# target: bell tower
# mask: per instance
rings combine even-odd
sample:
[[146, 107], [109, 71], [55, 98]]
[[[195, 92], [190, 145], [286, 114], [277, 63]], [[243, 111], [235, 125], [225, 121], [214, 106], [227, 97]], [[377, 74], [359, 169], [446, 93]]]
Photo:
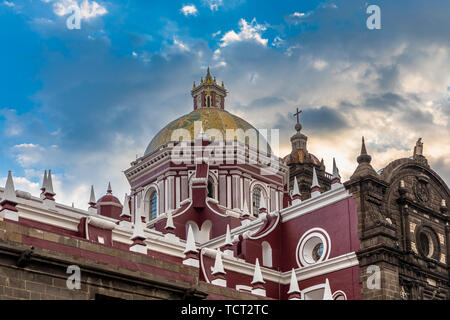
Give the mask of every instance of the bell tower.
[[200, 85], [196, 86], [194, 81], [193, 88], [191, 92], [193, 99], [193, 104], [194, 110], [201, 108], [217, 108], [224, 109], [225, 99], [227, 92], [225, 88], [223, 81], [221, 85], [217, 84], [216, 78], [211, 76], [209, 66], [207, 72], [205, 79], [201, 78]]

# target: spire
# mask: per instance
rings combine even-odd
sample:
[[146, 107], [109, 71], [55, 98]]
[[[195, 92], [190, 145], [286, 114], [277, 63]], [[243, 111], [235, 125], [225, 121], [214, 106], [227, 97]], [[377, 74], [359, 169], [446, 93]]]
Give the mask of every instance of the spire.
[[47, 183], [47, 170], [45, 170], [44, 173], [43, 180], [41, 188], [42, 192], [45, 192], [45, 190]]
[[311, 188], [315, 188], [316, 187], [320, 188], [319, 182], [318, 181], [317, 174], [314, 166], [313, 168], [313, 175], [312, 184]]
[[368, 176], [378, 176], [378, 175], [373, 168], [370, 163], [372, 158], [371, 157], [367, 152], [365, 144], [364, 136], [362, 139], [361, 153], [357, 158], [358, 166], [353, 174], [350, 179], [354, 179], [359, 177]]
[[258, 258], [256, 258], [254, 273], [252, 283], [251, 281], [252, 286], [254, 284], [264, 284], [265, 282], [263, 279], [262, 273], [260, 267]]
[[324, 291], [323, 300], [333, 300], [333, 299], [329, 282], [328, 278], [326, 278]]
[[293, 196], [298, 195], [300, 195], [299, 187], [298, 186], [298, 182], [296, 177], [294, 177], [293, 193]]
[[247, 198], [246, 200], [245, 198], [244, 203], [242, 214], [242, 218], [248, 218], [250, 214], [247, 202]]
[[208, 83], [212, 83], [213, 81], [210, 73], [210, 69], [208, 65], [207, 72], [205, 79], [205, 82]]
[[108, 183], [107, 194], [112, 194], [111, 182], [110, 184], [110, 182]]
[[223, 266], [222, 257], [222, 253], [218, 247], [217, 249], [214, 266], [213, 268], [212, 275], [220, 274], [224, 274], [226, 273]]
[[359, 164], [364, 163], [370, 163], [372, 158], [371, 158], [370, 154], [369, 156], [366, 149], [364, 137], [362, 137], [362, 141], [361, 152], [357, 159], [357, 161]]
[[295, 272], [294, 268], [292, 268], [291, 273], [290, 285], [288, 293], [289, 294], [297, 293], [298, 295], [300, 292], [300, 288], [299, 290], [298, 281]]
[[5, 186], [3, 194], [3, 197], [1, 201], [2, 204], [6, 202], [11, 202], [17, 204], [17, 199], [14, 186], [13, 180], [12, 176], [11, 171], [8, 171], [8, 175]]
[[126, 192], [124, 198], [124, 199], [122, 212], [120, 216], [123, 217], [131, 217], [129, 202], [129, 197]]
[[225, 245], [232, 246], [233, 244], [231, 236], [230, 227], [228, 223], [227, 226], [225, 240]]
[[311, 188], [311, 198], [313, 198], [321, 194], [320, 190], [320, 186], [318, 181], [317, 174], [314, 166], [313, 168], [313, 176]]
[[94, 189], [93, 185], [91, 185], [90, 195], [90, 199], [88, 204], [92, 207], [95, 206], [96, 202], [95, 196]]
[[298, 183], [296, 176], [294, 178], [294, 182], [292, 196], [292, 205], [296, 205], [300, 203], [301, 203], [301, 195], [299, 190]]
[[184, 252], [185, 254], [191, 252], [196, 253], [198, 252], [197, 249], [195, 242], [193, 230], [191, 225], [189, 225], [186, 242], [186, 246]]
[[144, 210], [144, 201], [142, 201], [139, 208], [139, 211], [135, 218], [134, 225], [133, 234], [131, 238], [131, 240], [142, 240], [146, 239], [143, 228], [143, 223], [141, 218]]
[[53, 186], [52, 179], [51, 170], [48, 170], [48, 174], [45, 188], [45, 192], [50, 194], [55, 195], [54, 191], [53, 190]]
[[336, 164], [335, 158], [333, 158], [333, 175], [332, 179], [339, 179], [340, 181], [341, 177], [339, 173], [339, 170]]

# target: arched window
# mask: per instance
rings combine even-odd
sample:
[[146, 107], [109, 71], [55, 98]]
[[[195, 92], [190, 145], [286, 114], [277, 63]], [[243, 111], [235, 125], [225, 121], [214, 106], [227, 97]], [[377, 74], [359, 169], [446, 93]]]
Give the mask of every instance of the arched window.
[[211, 107], [211, 96], [208, 95], [206, 98], [206, 103], [207, 101], [206, 105], [207, 103], [207, 107]]
[[149, 218], [152, 219], [156, 218], [158, 214], [157, 211], [157, 194], [155, 190], [153, 190], [150, 195], [149, 210]]
[[261, 245], [262, 245], [262, 262], [263, 266], [267, 267], [272, 268], [273, 264], [272, 263], [272, 251], [271, 247], [269, 243], [265, 241], [263, 241]]
[[254, 216], [258, 216], [259, 211], [259, 207], [261, 195], [262, 190], [258, 187], [256, 187], [253, 189], [252, 200], [252, 212]]

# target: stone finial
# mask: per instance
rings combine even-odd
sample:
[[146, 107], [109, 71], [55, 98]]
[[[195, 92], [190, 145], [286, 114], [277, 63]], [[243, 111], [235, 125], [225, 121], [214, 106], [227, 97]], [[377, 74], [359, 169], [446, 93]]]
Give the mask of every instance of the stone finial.
[[378, 175], [373, 168], [370, 163], [372, 158], [368, 154], [366, 149], [364, 137], [362, 137], [362, 143], [360, 155], [357, 158], [358, 166], [355, 171], [352, 175], [350, 179], [357, 179], [361, 177], [370, 176], [378, 177]]
[[259, 260], [257, 257], [256, 259], [254, 273], [252, 282], [251, 283], [252, 285], [257, 284], [264, 284], [265, 282], [263, 279], [262, 273], [260, 267]]
[[89, 207], [95, 207], [96, 203], [95, 195], [94, 190], [93, 184], [92, 186], [91, 184], [90, 196], [89, 203], [87, 203], [91, 206]]
[[250, 216], [249, 207], [248, 209], [247, 199], [245, 199], [244, 202], [242, 214], [241, 213], [241, 218], [245, 219], [249, 217]]
[[266, 296], [266, 291], [264, 286], [265, 282], [262, 275], [260, 267], [258, 258], [257, 257], [255, 264], [253, 279], [251, 283], [252, 284], [252, 288], [251, 292], [254, 294], [262, 296]]
[[362, 137], [362, 143], [360, 155], [357, 157], [357, 161], [359, 164], [364, 163], [370, 163], [372, 159], [370, 155], [368, 154], [366, 149], [364, 137]]
[[212, 272], [212, 276], [213, 278], [211, 282], [212, 284], [224, 287], [228, 286], [225, 277], [226, 272], [225, 272], [222, 260], [222, 253], [218, 247], [217, 249], [214, 266]]
[[6, 201], [17, 204], [17, 198], [16, 194], [13, 180], [11, 171], [8, 171], [8, 174], [4, 190], [3, 194], [2, 203]]
[[42, 184], [41, 188], [42, 194], [46, 191], [45, 190], [47, 183], [47, 170], [45, 170], [44, 173]]
[[414, 148], [414, 152], [413, 157], [416, 158], [418, 156], [423, 156], [423, 145], [422, 138], [419, 138], [416, 143], [416, 144]]
[[0, 212], [0, 217], [6, 219], [14, 221], [18, 221], [19, 219], [18, 211], [16, 207], [18, 202], [15, 190], [12, 176], [11, 171], [8, 171], [8, 175], [5, 186], [2, 198], [0, 202], [1, 207]]
[[187, 234], [185, 250], [184, 251], [185, 256], [183, 262], [184, 265], [186, 265], [194, 267], [199, 268], [199, 264], [198, 251], [195, 242], [193, 230], [191, 225], [189, 225]]
[[173, 221], [172, 211], [169, 211], [167, 214], [167, 216], [165, 228], [167, 230], [175, 230], [175, 227]]
[[112, 191], [111, 184], [109, 181], [107, 189], [107, 194], [112, 194]]
[[222, 257], [222, 253], [219, 248], [217, 248], [216, 253], [215, 261], [212, 273], [212, 275], [220, 274], [224, 274], [226, 273], [223, 266]]
[[125, 193], [123, 204], [123, 207], [122, 212], [120, 216], [121, 217], [128, 219], [130, 216], [131, 218], [131, 213], [129, 203], [129, 196]]
[[53, 188], [52, 178], [51, 171], [52, 170], [48, 170], [47, 182], [46, 187], [46, 191], [44, 192], [49, 193], [51, 193], [49, 194], [55, 195]]
[[225, 245], [227, 245], [232, 246], [233, 244], [231, 236], [230, 227], [230, 226], [228, 223], [227, 226], [225, 240]]
[[297, 277], [295, 273], [294, 267], [293, 269], [292, 267], [291, 274], [290, 285], [288, 293], [288, 299], [291, 300], [300, 300], [301, 298], [301, 292], [299, 288]]
[[146, 237], [144, 233], [144, 229], [142, 219], [141, 219], [144, 209], [144, 201], [142, 201], [140, 205], [139, 210], [136, 214], [134, 224], [133, 234], [131, 238], [131, 240], [139, 239], [144, 240], [146, 239]]
[[184, 252], [185, 254], [190, 253], [198, 253], [198, 251], [195, 242], [193, 230], [191, 225], [189, 225], [188, 230], [186, 241], [186, 246]]
[[333, 158], [333, 174], [332, 178], [333, 180], [337, 179], [336, 180], [340, 181], [341, 177], [339, 173], [339, 170], [336, 164], [335, 158]]
[[301, 203], [301, 195], [299, 190], [297, 178], [295, 176], [294, 179], [293, 187], [292, 200], [292, 205], [296, 205], [300, 203]]
[[313, 176], [311, 188], [311, 196], [312, 198], [317, 196], [321, 194], [320, 190], [320, 186], [318, 180], [317, 173], [315, 169], [315, 167], [313, 167]]
[[323, 300], [333, 300], [332, 294], [328, 278], [326, 278], [324, 291]]
[[131, 239], [133, 242], [132, 246], [130, 247], [130, 251], [136, 252], [144, 254], [147, 254], [147, 246], [144, 241], [147, 238], [144, 232], [144, 228], [143, 223], [141, 217], [143, 209], [144, 204], [143, 200], [140, 205], [140, 208], [139, 213], [136, 214], [134, 223], [133, 232]]

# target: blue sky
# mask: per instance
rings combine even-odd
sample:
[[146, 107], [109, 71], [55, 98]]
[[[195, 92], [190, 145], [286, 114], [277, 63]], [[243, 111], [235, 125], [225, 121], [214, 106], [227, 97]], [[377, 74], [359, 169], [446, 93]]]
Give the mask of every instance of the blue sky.
[[[425, 144], [425, 153], [435, 170], [450, 182], [450, 105], [450, 43], [448, 17], [450, 5], [449, 1], [356, 1], [298, 1], [204, 0], [182, 1], [0, 0], [0, 129], [2, 140], [0, 147], [0, 183], [4, 182], [8, 169], [13, 171], [17, 187], [37, 195], [43, 170], [51, 168], [54, 173], [58, 201], [84, 208], [88, 199], [90, 185], [94, 184], [97, 196], [104, 194], [108, 180], [121, 200], [128, 187], [123, 172], [137, 155], [142, 155], [151, 138], [169, 121], [191, 111], [190, 87], [205, 74], [207, 65], [229, 90], [226, 109], [248, 120], [258, 128], [280, 128], [282, 156], [289, 152], [289, 138], [293, 133], [292, 110], [302, 105], [304, 131], [309, 137], [309, 150], [324, 160], [329, 168], [334, 155], [346, 179], [354, 169], [361, 134], [365, 135], [375, 168], [379, 169], [395, 158], [410, 156], [416, 140], [421, 136]], [[366, 7], [372, 4], [380, 5], [382, 26], [379, 31], [366, 28]], [[66, 25], [72, 4], [82, 9], [81, 29], [68, 29]]]

